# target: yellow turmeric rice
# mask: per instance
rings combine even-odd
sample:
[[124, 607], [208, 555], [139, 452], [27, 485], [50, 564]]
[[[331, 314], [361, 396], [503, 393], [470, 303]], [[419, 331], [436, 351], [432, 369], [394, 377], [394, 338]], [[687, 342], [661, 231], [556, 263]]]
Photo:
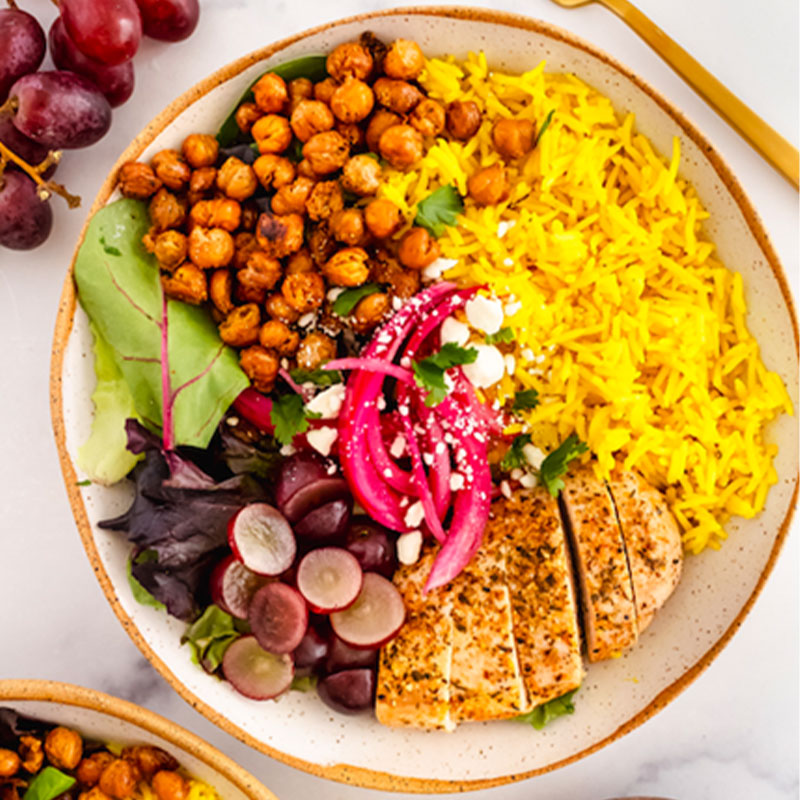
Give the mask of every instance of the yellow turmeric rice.
[[609, 100], [573, 75], [546, 73], [544, 63], [519, 76], [490, 71], [482, 52], [458, 64], [453, 58], [429, 60], [420, 81], [431, 97], [444, 101], [475, 99], [485, 114], [479, 134], [466, 143], [438, 139], [413, 172], [386, 171], [380, 194], [393, 200], [412, 219], [416, 204], [441, 184], [454, 184], [464, 196], [469, 175], [499, 159], [490, 139], [493, 122], [504, 117], [529, 118], [539, 127], [552, 110], [552, 120], [530, 156], [509, 168], [510, 198], [497, 206], [479, 207], [467, 198], [464, 213], [440, 240], [443, 256], [458, 262], [444, 276], [468, 285], [485, 284], [494, 295], [509, 299], [505, 309], [516, 340], [505, 348], [516, 356], [515, 377], [505, 376], [499, 390], [501, 400], [521, 388], [536, 388], [541, 403], [524, 415], [535, 445], [550, 450], [573, 431], [586, 441], [604, 475], [618, 459], [664, 490], [691, 552], [719, 546], [731, 514], [752, 517], [763, 508], [769, 487], [778, 480], [772, 463], [778, 448], [766, 440], [764, 426], [782, 412], [793, 413], [782, 379], [762, 364], [758, 344], [748, 330], [742, 278], [714, 258], [714, 245], [702, 237], [701, 222], [708, 216], [692, 187], [679, 177], [680, 150], [677, 138], [668, 162], [655, 153], [647, 139], [635, 131], [633, 114], [619, 120]]

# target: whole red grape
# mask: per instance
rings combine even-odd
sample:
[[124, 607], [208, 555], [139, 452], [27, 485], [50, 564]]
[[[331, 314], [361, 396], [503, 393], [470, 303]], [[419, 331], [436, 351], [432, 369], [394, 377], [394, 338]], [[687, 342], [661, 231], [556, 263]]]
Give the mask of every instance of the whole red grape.
[[44, 32], [35, 18], [30, 14], [18, 8], [1, 8], [0, 13], [0, 104], [4, 101], [12, 84], [19, 78], [28, 73], [36, 70], [42, 62], [46, 47]]
[[35, 248], [44, 242], [49, 234], [52, 226], [52, 210], [48, 201], [39, 199], [35, 183], [26, 175], [18, 171], [6, 171], [0, 177], [0, 246], [18, 250], [27, 250]]
[[199, 5], [198, 0], [136, 0], [142, 17], [143, 28], [145, 35], [155, 39], [174, 42], [188, 38], [194, 30], [197, 24], [199, 16]]
[[88, 57], [108, 65], [118, 65], [132, 58], [138, 49], [142, 33], [142, 23], [139, 11], [134, 0], [60, 0], [60, 8], [66, 31], [79, 50]]

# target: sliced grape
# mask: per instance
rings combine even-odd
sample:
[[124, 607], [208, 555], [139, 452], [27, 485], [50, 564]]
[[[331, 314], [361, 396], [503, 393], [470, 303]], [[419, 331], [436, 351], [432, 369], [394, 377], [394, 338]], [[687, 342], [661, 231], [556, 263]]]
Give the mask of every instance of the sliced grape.
[[351, 514], [352, 500], [348, 498], [335, 500], [319, 507], [306, 514], [293, 528], [296, 535], [309, 542], [316, 543], [331, 543], [340, 539], [347, 529]]
[[356, 714], [373, 708], [376, 680], [374, 671], [366, 668], [341, 671], [328, 676], [321, 680], [317, 687], [320, 698], [331, 708], [341, 713], [350, 714]]
[[333, 633], [328, 639], [328, 650], [325, 662], [325, 672], [331, 674], [345, 670], [368, 667], [373, 668], [377, 666], [378, 649], [365, 649], [353, 648]]
[[313, 510], [336, 500], [350, 498], [350, 492], [348, 484], [344, 478], [326, 477], [306, 484], [292, 495], [284, 504], [281, 509], [289, 521], [293, 523], [302, 519]]
[[129, 60], [136, 54], [142, 35], [142, 24], [140, 12], [134, 0], [60, 0], [59, 6], [66, 30], [72, 40], [82, 53], [93, 60], [109, 65], [117, 65]]
[[275, 488], [275, 499], [277, 507], [282, 510], [285, 504], [299, 489], [312, 482], [327, 477], [327, 467], [323, 459], [315, 453], [304, 451], [295, 454], [286, 459], [282, 464]]
[[0, 176], [0, 245], [15, 250], [30, 250], [40, 245], [48, 238], [52, 225], [52, 210], [48, 201], [43, 201], [38, 197], [35, 183], [26, 175], [17, 171], [8, 170]]
[[248, 617], [253, 633], [261, 646], [273, 653], [290, 653], [299, 646], [308, 628], [308, 610], [305, 602], [298, 591], [283, 583], [276, 582], [265, 585], [256, 592], [250, 604]]
[[356, 648], [378, 648], [395, 636], [402, 626], [405, 619], [405, 609], [402, 597], [394, 585], [384, 577], [375, 573], [365, 573], [362, 589], [354, 603], [346, 609], [332, 613], [330, 618], [334, 632], [349, 645]]
[[363, 577], [362, 571], [355, 557], [344, 549], [335, 547], [324, 547], [309, 552], [301, 560], [297, 570], [296, 580], [299, 591], [315, 611], [323, 613], [346, 608], [356, 600], [361, 589]]
[[228, 526], [228, 542], [234, 554], [246, 567], [259, 575], [268, 576], [278, 576], [291, 567], [296, 553], [296, 542], [290, 526], [284, 516], [275, 508], [263, 503], [253, 503], [244, 507], [234, 515]]
[[0, 13], [0, 103], [4, 102], [11, 86], [21, 77], [38, 69], [45, 55], [46, 45], [44, 32], [36, 19], [30, 14], [18, 8], [1, 8]]
[[377, 572], [387, 578], [391, 578], [397, 568], [396, 545], [396, 535], [392, 535], [384, 528], [367, 517], [361, 516], [352, 519], [347, 533], [345, 548], [356, 557], [365, 572]]
[[268, 579], [258, 575], [250, 570], [232, 554], [224, 559], [216, 566], [211, 575], [210, 584], [212, 602], [233, 616], [242, 619], [246, 619], [251, 600], [256, 591], [263, 586]]
[[143, 30], [145, 35], [158, 40], [174, 42], [186, 39], [191, 35], [197, 25], [200, 10], [198, 0], [136, 0], [142, 19]]
[[323, 636], [319, 632], [315, 627], [309, 625], [307, 630], [300, 643], [293, 653], [295, 664], [298, 668], [309, 668], [315, 670], [320, 669], [325, 663], [328, 656], [329, 648], [328, 640]]
[[225, 677], [240, 694], [255, 700], [265, 700], [274, 698], [286, 691], [291, 685], [294, 673], [293, 661], [290, 655], [282, 655], [271, 653], [263, 649], [253, 635], [248, 635], [235, 640], [227, 649], [223, 657], [222, 670]]

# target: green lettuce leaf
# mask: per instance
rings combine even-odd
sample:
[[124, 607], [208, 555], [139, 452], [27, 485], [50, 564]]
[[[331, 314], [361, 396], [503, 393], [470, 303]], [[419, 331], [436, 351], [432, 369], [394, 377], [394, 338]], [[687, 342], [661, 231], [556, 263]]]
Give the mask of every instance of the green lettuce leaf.
[[134, 558], [133, 556], [129, 557], [127, 564], [127, 577], [132, 594], [137, 603], [155, 608], [159, 610], [165, 610], [166, 606], [152, 595], [139, 581], [133, 574], [132, 569], [134, 563], [138, 564], [147, 562], [158, 561], [158, 554], [153, 550], [147, 550], [142, 552]]
[[76, 779], [51, 766], [47, 766], [32, 778], [22, 800], [54, 800], [74, 786]]
[[516, 718], [519, 722], [525, 722], [530, 724], [537, 730], [541, 730], [551, 721], [561, 716], [573, 714], [575, 710], [573, 698], [578, 689], [577, 688], [560, 697], [556, 698], [536, 707], [529, 712]]
[[200, 618], [195, 621], [187, 630], [182, 640], [183, 643], [188, 643], [192, 652], [192, 660], [209, 673], [216, 671], [221, 664], [225, 652], [232, 642], [236, 640], [242, 633], [236, 628], [234, 618], [215, 605], [209, 605]]

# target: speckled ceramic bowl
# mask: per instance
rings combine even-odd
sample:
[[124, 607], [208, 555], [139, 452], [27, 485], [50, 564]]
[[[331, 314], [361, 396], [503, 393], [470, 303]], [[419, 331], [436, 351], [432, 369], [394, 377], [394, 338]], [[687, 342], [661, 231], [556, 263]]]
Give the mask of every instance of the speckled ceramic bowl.
[[190, 774], [214, 787], [223, 800], [277, 800], [275, 795], [229, 758], [207, 743], [174, 723], [148, 710], [123, 700], [92, 690], [64, 683], [35, 680], [0, 680], [0, 707], [7, 707], [27, 716], [76, 729], [85, 737], [119, 745], [142, 744], [159, 746], [172, 754]]
[[[126, 545], [120, 536], [96, 528], [97, 520], [117, 515], [130, 502], [130, 486], [78, 488], [72, 456], [88, 434], [92, 412], [90, 396], [94, 385], [87, 320], [76, 304], [72, 280], [68, 274], [55, 335], [52, 375], [53, 419], [65, 479], [78, 527], [97, 575], [117, 615], [136, 644], [178, 692], [215, 723], [260, 750], [306, 771], [338, 780], [385, 789], [421, 791], [455, 791], [494, 785], [548, 771], [587, 755], [641, 724], [667, 703], [709, 664], [741, 623], [767, 577], [786, 534], [797, 485], [797, 437], [794, 419], [782, 417], [769, 433], [782, 446], [776, 464], [781, 481], [771, 490], [766, 510], [756, 519], [731, 523], [729, 540], [722, 550], [688, 559], [679, 589], [636, 646], [621, 659], [591, 666], [575, 714], [540, 733], [513, 722], [464, 725], [452, 734], [389, 730], [370, 717], [335, 716], [312, 694], [291, 693], [276, 702], [251, 702], [194, 666], [180, 643], [182, 624], [133, 601], [125, 577]], [[269, 66], [300, 55], [326, 51], [369, 28], [388, 41], [399, 36], [417, 40], [429, 55], [447, 51], [463, 57], [471, 50], [485, 49], [490, 63], [514, 72], [529, 69], [545, 57], [551, 70], [573, 72], [608, 95], [620, 111], [635, 111], [638, 127], [661, 153], [670, 153], [673, 135], [681, 138], [682, 173], [695, 185], [711, 216], [705, 227], [724, 261], [742, 273], [750, 306], [749, 325], [764, 346], [764, 360], [796, 393], [797, 331], [789, 292], [775, 254], [754, 211], [737, 182], [710, 145], [682, 114], [625, 67], [564, 31], [530, 19], [487, 11], [442, 9], [396, 10], [345, 20], [281, 41], [234, 63], [207, 78], [168, 107], [132, 142], [119, 161], [148, 157], [164, 147], [176, 147], [190, 131], [214, 131], [246, 86]], [[112, 196], [115, 168], [94, 203], [99, 208]]]

